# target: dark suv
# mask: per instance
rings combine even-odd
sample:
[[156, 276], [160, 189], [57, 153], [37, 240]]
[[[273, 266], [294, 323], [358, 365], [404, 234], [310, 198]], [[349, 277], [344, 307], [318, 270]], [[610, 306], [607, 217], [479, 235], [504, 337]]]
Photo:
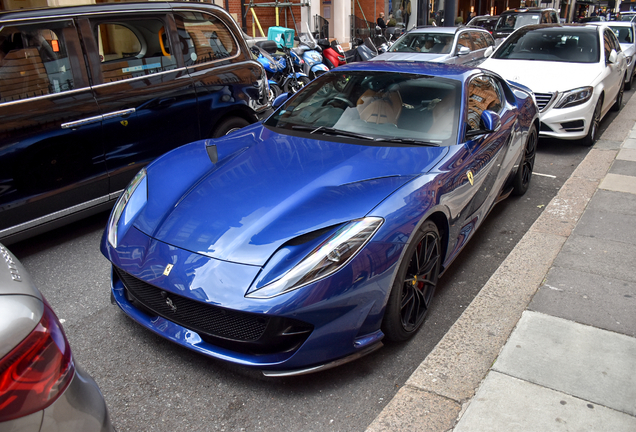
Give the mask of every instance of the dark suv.
[[0, 189], [0, 241], [10, 243], [108, 208], [142, 166], [169, 150], [194, 140], [217, 137], [254, 122], [268, 109], [267, 82], [262, 66], [253, 60], [241, 32], [230, 15], [219, 7], [198, 3], [179, 3], [150, 2], [106, 4], [58, 8], [48, 8], [0, 13]]
[[525, 8], [521, 9], [513, 9], [502, 12], [492, 34], [498, 44], [515, 30], [526, 25], [539, 24], [559, 23], [558, 13], [555, 9], [547, 8]]

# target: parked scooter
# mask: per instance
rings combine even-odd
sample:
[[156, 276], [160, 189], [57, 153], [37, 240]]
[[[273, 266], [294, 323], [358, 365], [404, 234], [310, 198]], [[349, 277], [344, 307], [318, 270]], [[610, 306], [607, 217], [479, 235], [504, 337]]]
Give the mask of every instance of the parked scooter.
[[306, 23], [305, 23], [305, 32], [301, 33], [297, 39], [299, 43], [298, 47], [296, 49], [297, 54], [301, 56], [304, 61], [304, 63], [302, 71], [311, 79], [313, 79], [323, 73], [327, 72], [329, 69], [323, 62], [323, 57], [321, 54], [321, 49], [316, 42]]
[[350, 63], [370, 60], [378, 55], [377, 50], [369, 38], [365, 41], [360, 38], [356, 38], [352, 43], [353, 48], [345, 52], [346, 62]]
[[326, 39], [318, 39], [318, 45], [322, 48], [323, 58], [323, 62], [331, 69], [336, 67], [347, 63], [344, 51], [338, 41], [334, 39], [331, 43]]

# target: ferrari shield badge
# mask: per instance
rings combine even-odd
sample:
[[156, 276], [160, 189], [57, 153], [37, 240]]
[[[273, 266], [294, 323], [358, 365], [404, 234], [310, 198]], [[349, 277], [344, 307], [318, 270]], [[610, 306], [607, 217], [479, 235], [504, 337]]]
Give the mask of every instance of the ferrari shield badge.
[[473, 183], [474, 185], [474, 180], [472, 171], [469, 170], [467, 173], [467, 177], [472, 187]]
[[[164, 270], [163, 273], [164, 276], [168, 276], [170, 273], [173, 266], [172, 264], [168, 264]], [[472, 181], [471, 182], [472, 184]]]

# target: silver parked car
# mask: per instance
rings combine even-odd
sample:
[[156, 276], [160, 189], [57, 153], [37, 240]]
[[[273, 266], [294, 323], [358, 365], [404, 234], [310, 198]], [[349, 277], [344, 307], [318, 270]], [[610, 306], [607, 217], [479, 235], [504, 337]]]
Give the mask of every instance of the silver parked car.
[[391, 47], [388, 52], [377, 56], [372, 60], [385, 61], [395, 60], [416, 61], [424, 61], [477, 66], [492, 52], [495, 42], [491, 34], [484, 29], [472, 27], [425, 27], [412, 30], [400, 37]]
[[53, 430], [74, 432], [93, 431], [107, 432], [114, 431], [103, 396], [94, 380], [75, 363], [67, 340], [60, 322], [21, 264], [4, 246], [0, 244], [0, 430], [7, 431], [35, 432]]

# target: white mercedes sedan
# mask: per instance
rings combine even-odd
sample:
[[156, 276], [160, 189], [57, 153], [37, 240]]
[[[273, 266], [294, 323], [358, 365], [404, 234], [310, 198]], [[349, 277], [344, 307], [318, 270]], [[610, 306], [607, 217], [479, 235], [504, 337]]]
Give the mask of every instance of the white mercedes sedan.
[[519, 83], [531, 89], [540, 110], [540, 136], [574, 140], [580, 138], [585, 145], [594, 145], [600, 121], [610, 109], [619, 110], [622, 102], [625, 77], [628, 72], [625, 57], [613, 31], [606, 26], [570, 24], [545, 24], [522, 27], [510, 35], [480, 67], [497, 73], [509, 81]]

